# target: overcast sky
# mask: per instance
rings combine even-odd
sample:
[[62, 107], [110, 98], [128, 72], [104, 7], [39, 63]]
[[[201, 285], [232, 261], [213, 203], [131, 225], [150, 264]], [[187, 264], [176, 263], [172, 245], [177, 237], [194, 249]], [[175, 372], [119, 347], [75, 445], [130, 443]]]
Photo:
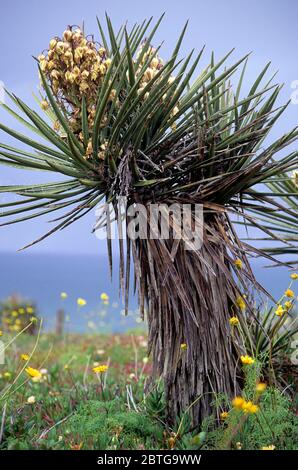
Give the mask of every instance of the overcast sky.
[[[279, 70], [277, 80], [284, 83], [280, 103], [287, 101], [292, 93], [291, 84], [294, 80], [298, 80], [298, 37], [297, 30], [298, 4], [296, 0], [287, 0], [276, 2], [269, 0], [256, 1], [218, 0], [209, 1], [193, 0], [173, 1], [163, 0], [137, 1], [53, 0], [46, 2], [34, 0], [2, 0], [0, 7], [0, 81], [4, 82], [5, 86], [33, 106], [32, 91], [36, 91], [38, 84], [36, 65], [31, 56], [36, 55], [46, 48], [51, 37], [61, 34], [68, 24], [85, 24], [85, 32], [97, 34], [96, 15], [103, 17], [106, 9], [117, 28], [127, 19], [130, 25], [153, 15], [157, 19], [162, 12], [166, 11], [166, 16], [157, 35], [156, 43], [165, 40], [161, 55], [166, 59], [185, 21], [189, 18], [190, 22], [181, 55], [183, 56], [194, 47], [198, 50], [206, 43], [205, 64], [213, 48], [218, 59], [232, 48], [237, 47], [232, 57], [235, 61], [248, 52], [253, 50], [246, 79], [251, 82], [268, 61], [272, 61], [271, 71]], [[105, 243], [96, 239], [90, 232], [96, 216], [91, 212], [87, 217], [64, 231], [53, 236], [32, 250], [46, 252], [93, 253], [105, 251]], [[0, 228], [0, 251], [13, 252], [50, 228], [46, 218], [16, 225]], [[19, 183], [44, 181], [44, 176], [21, 171], [0, 166], [0, 185]], [[290, 105], [287, 112], [273, 133], [274, 138], [297, 124], [298, 106]], [[15, 126], [10, 116], [0, 110], [0, 120], [10, 126]], [[7, 138], [0, 130], [0, 142], [8, 142]]]

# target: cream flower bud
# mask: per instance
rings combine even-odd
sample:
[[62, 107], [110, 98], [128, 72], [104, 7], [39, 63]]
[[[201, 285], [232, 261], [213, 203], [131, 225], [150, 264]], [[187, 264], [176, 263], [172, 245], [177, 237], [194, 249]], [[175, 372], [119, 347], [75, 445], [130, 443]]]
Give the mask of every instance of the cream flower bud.
[[57, 40], [56, 39], [52, 39], [49, 44], [49, 48], [52, 49], [54, 49], [55, 48], [57, 44]]
[[40, 105], [43, 110], [47, 110], [49, 107], [49, 105], [47, 101], [46, 100], [42, 100], [40, 104]]
[[86, 70], [84, 70], [81, 74], [82, 79], [84, 79], [84, 80], [88, 78], [89, 76], [89, 72]]
[[64, 43], [62, 41], [58, 41], [60, 42], [57, 42], [56, 48], [56, 52], [59, 54], [63, 54], [65, 49]]
[[147, 69], [144, 75], [145, 78], [148, 82], [151, 81], [154, 76], [153, 70], [151, 68], [147, 68]]
[[111, 65], [112, 61], [109, 57], [108, 59], [106, 59], [104, 63], [107, 68]]
[[99, 66], [99, 72], [101, 75], [105, 75], [106, 71], [106, 67], [102, 64], [100, 65]]
[[52, 60], [53, 59], [55, 55], [55, 51], [53, 50], [49, 50], [48, 54], [47, 58], [48, 56], [48, 60]]
[[78, 41], [80, 41], [82, 38], [82, 32], [81, 30], [77, 30], [73, 35], [73, 40]]
[[157, 57], [153, 58], [150, 65], [151, 65], [151, 68], [156, 69], [158, 67], [159, 63], [159, 61]]
[[52, 78], [58, 80], [60, 76], [60, 74], [57, 70], [53, 69], [55, 70], [52, 70], [51, 75]]
[[105, 48], [102, 47], [98, 49], [98, 53], [101, 57], [102, 56], [106, 54], [106, 52]]
[[68, 30], [65, 30], [63, 34], [63, 39], [66, 41], [71, 41], [73, 35], [72, 31]]
[[46, 71], [46, 70], [48, 66], [48, 62], [46, 60], [42, 60], [40, 63], [40, 68], [42, 72]]
[[83, 81], [82, 83], [81, 81], [79, 88], [81, 92], [84, 92], [88, 90], [89, 88], [89, 86], [87, 82]]
[[76, 77], [75, 76], [72, 72], [68, 71], [66, 71], [65, 76], [66, 81], [71, 82], [69, 83], [73, 83], [74, 82]]
[[55, 131], [59, 131], [60, 129], [60, 125], [59, 121], [56, 120], [54, 123], [53, 127]]
[[47, 67], [50, 71], [54, 69], [55, 67], [55, 62], [52, 60], [47, 63]]

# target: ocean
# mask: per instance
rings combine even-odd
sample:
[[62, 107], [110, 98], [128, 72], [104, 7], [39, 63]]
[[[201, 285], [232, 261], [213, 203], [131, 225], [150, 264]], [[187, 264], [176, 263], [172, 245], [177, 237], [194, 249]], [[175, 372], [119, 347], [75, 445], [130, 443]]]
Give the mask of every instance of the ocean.
[[[39, 314], [43, 319], [45, 330], [53, 330], [55, 326], [56, 313], [59, 308], [64, 308], [66, 317], [66, 330], [72, 332], [83, 332], [90, 331], [106, 333], [120, 333], [136, 327], [145, 327], [138, 314], [136, 297], [131, 291], [130, 300], [130, 308], [128, 318], [123, 315], [123, 304], [118, 292], [118, 261], [116, 257], [113, 279], [110, 280], [107, 257], [102, 255], [71, 255], [16, 253], [0, 253], [0, 301], [13, 294], [17, 294], [29, 300], [36, 302]], [[289, 284], [289, 270], [285, 268], [264, 268], [265, 260], [253, 260], [252, 265], [257, 279], [277, 300]], [[100, 299], [100, 294], [104, 292], [109, 295], [110, 301], [108, 306], [103, 305]], [[86, 306], [78, 308], [76, 302], [78, 297], [84, 298], [87, 302]], [[68, 293], [68, 298], [62, 301], [59, 296], [62, 291]]]

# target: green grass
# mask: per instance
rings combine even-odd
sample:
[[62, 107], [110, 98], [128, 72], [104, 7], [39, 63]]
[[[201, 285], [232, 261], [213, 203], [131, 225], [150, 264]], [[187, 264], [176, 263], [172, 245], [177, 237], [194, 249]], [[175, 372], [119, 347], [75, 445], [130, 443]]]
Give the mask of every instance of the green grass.
[[[259, 415], [249, 416], [237, 432], [237, 426], [241, 416], [231, 409], [231, 405], [225, 397], [217, 397], [218, 411], [229, 410], [229, 418], [223, 423], [214, 416], [210, 416], [199, 429], [191, 429], [187, 412], [178, 418], [172, 429], [165, 424], [165, 410], [162, 383], [155, 383], [147, 389], [152, 370], [151, 365], [146, 356], [147, 350], [146, 337], [138, 332], [124, 335], [67, 335], [61, 339], [49, 334], [41, 334], [36, 348], [27, 365], [21, 358], [21, 354], [31, 354], [36, 344], [36, 337], [23, 334], [16, 338], [6, 351], [6, 364], [0, 367], [0, 423], [3, 427], [0, 449], [141, 449], [201, 449], [237, 448], [239, 441], [244, 449], [259, 449], [263, 446], [274, 444], [278, 449], [295, 449], [295, 436], [298, 430], [298, 425], [289, 398], [275, 389], [268, 388], [262, 398]], [[22, 369], [28, 365], [39, 370], [45, 369], [41, 382], [33, 382]], [[97, 364], [109, 365], [108, 371], [97, 376], [92, 369]], [[254, 379], [253, 372], [247, 381], [247, 388], [243, 393], [249, 396]], [[34, 396], [36, 402], [28, 404], [28, 398]], [[2, 339], [7, 343], [9, 339], [5, 334]]]

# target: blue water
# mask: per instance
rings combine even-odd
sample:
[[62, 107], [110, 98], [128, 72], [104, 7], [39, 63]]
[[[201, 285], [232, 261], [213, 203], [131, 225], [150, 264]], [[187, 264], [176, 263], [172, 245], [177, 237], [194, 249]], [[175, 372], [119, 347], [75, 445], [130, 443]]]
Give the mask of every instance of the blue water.
[[[125, 318], [122, 311], [124, 307], [118, 292], [118, 277], [117, 273], [118, 265], [116, 258], [113, 280], [110, 280], [107, 258], [103, 256], [35, 254], [21, 253], [12, 254], [2, 253], [0, 257], [0, 300], [12, 294], [18, 294], [37, 303], [39, 315], [44, 319], [44, 328], [50, 330], [54, 328], [57, 309], [62, 307], [65, 311], [67, 320], [66, 327], [69, 331], [78, 332], [94, 330], [104, 332], [121, 332], [138, 325], [139, 318], [136, 298], [131, 294], [129, 315]], [[100, 294], [104, 292], [110, 296], [109, 306], [104, 306], [100, 299]], [[76, 301], [79, 296], [88, 301], [86, 306], [78, 308]], [[62, 301], [59, 296], [62, 291], [68, 293], [68, 298]]]
[[[67, 317], [66, 327], [68, 331], [77, 332], [91, 331], [112, 332], [123, 332], [130, 328], [143, 325], [140, 321], [137, 308], [137, 299], [132, 293], [130, 297], [130, 310], [128, 318], [123, 316], [123, 304], [118, 294], [118, 264], [116, 259], [113, 281], [110, 280], [107, 257], [100, 255], [96, 256], [86, 255], [61, 255], [18, 253], [13, 254], [4, 253], [0, 255], [0, 300], [12, 294], [17, 294], [37, 302], [39, 314], [44, 318], [44, 327], [48, 330], [54, 329], [56, 312], [61, 306], [65, 309]], [[267, 262], [259, 260], [253, 260], [253, 269], [258, 280], [275, 298], [279, 298], [282, 292], [287, 288], [289, 281], [289, 271], [285, 268], [266, 269], [261, 266]], [[100, 300], [101, 292], [106, 292], [110, 297], [109, 306], [104, 306]], [[79, 296], [87, 300], [87, 305], [79, 310], [76, 304], [76, 300]], [[59, 295], [63, 291], [67, 292], [69, 298], [62, 302]]]

